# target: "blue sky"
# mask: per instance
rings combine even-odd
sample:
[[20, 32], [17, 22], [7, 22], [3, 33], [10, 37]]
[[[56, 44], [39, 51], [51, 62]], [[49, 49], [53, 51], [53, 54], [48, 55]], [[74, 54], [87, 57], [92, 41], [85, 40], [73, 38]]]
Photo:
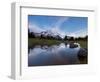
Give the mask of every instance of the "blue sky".
[[35, 32], [39, 32], [38, 33], [42, 31], [50, 30], [54, 33], [58, 33], [62, 35], [60, 36], [63, 37], [66, 35], [77, 37], [81, 36], [82, 37], [86, 36], [87, 34], [88, 22], [88, 18], [86, 17], [76, 17], [72, 16], [74, 17], [66, 16], [43, 16], [39, 15], [41, 16], [37, 15], [29, 15], [28, 18], [28, 27], [31, 31]]

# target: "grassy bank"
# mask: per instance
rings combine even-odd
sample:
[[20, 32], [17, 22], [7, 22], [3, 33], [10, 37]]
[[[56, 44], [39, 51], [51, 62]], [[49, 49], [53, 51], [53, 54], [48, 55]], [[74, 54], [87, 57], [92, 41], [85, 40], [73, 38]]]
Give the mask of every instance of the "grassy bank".
[[[52, 39], [53, 40], [45, 39], [33, 38], [29, 38], [28, 41], [28, 45], [29, 47], [37, 45], [46, 45], [50, 46], [53, 45], [57, 45], [63, 42], [65, 43], [66, 42], [67, 44], [67, 41], [54, 40]], [[79, 43], [80, 44], [82, 48], [87, 48], [87, 41], [85, 40], [86, 41], [80, 40], [78, 41], [73, 41]], [[69, 42], [70, 42], [70, 41], [69, 40]]]
[[78, 43], [79, 43], [82, 48], [88, 48], [88, 41], [84, 40], [85, 41], [79, 40], [81, 41], [74, 41]]
[[28, 46], [37, 45], [48, 45], [48, 46], [60, 44], [62, 42], [58, 40], [53, 40], [45, 39], [33, 38], [29, 38], [28, 41]]

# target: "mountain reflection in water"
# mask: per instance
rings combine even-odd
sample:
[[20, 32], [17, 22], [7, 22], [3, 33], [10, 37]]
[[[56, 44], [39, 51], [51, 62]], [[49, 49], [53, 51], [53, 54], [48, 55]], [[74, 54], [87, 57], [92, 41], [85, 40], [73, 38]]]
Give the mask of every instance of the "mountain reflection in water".
[[78, 57], [77, 56], [79, 49], [80, 51], [80, 46], [78, 43], [78, 47], [74, 48], [70, 48], [69, 46], [71, 46], [69, 44], [61, 43], [62, 44], [49, 46], [45, 45], [44, 46], [38, 45], [34, 46], [31, 48], [29, 48], [28, 57], [28, 66], [40, 66], [55, 65], [61, 65], [76, 64], [81, 64], [81, 63]]

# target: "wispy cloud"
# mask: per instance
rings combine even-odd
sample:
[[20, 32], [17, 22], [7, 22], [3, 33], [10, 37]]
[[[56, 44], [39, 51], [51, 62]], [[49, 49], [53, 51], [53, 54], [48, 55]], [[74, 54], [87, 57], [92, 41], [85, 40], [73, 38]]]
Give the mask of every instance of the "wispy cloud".
[[29, 26], [28, 26], [31, 32], [35, 32], [39, 33], [40, 32], [44, 30], [37, 25], [38, 24], [33, 23], [29, 23]]
[[[44, 24], [44, 26], [42, 26], [42, 28], [36, 23], [32, 21], [33, 22], [29, 22], [29, 28], [31, 32], [35, 32], [39, 33], [43, 31], [50, 30], [54, 33], [57, 34], [55, 33], [59, 33], [60, 34], [63, 39], [65, 35], [67, 35], [77, 37], [82, 36], [82, 37], [86, 35], [87, 35], [87, 31], [86, 27], [85, 30], [83, 26], [83, 29], [80, 29], [73, 32], [70, 32], [66, 30], [67, 31], [61, 30], [61, 27], [65, 21], [67, 21], [71, 18], [69, 17], [60, 17], [62, 18], [58, 18], [60, 19], [58, 20], [54, 23], [48, 26]], [[71, 27], [66, 26], [66, 28], [70, 28]], [[71, 28], [71, 29], [72, 29], [73, 28]]]
[[65, 21], [68, 21], [69, 17], [61, 17], [60, 20], [59, 20], [55, 23], [55, 27], [59, 28]]
[[53, 26], [55, 27], [51, 28], [51, 31], [55, 33], [59, 33], [60, 34], [63, 39], [66, 33], [63, 31], [62, 32], [60, 28], [63, 23], [69, 19], [69, 17], [61, 17], [60, 20], [58, 20]]
[[60, 26], [66, 21], [68, 20], [68, 17], [64, 18], [66, 17], [61, 17], [60, 20], [59, 20], [55, 23], [53, 24], [55, 25], [48, 26], [48, 27], [44, 25], [44, 27], [43, 28], [39, 27], [36, 23], [35, 25], [35, 21], [34, 23], [29, 23], [29, 28], [31, 32], [38, 32], [36, 33], [48, 30], [50, 30], [54, 33], [59, 33], [63, 39], [64, 35], [65, 37], [65, 32], [64, 32], [60, 30]]
[[86, 36], [88, 32], [87, 33], [87, 29], [83, 29], [76, 31], [72, 33], [67, 34], [70, 36], [78, 37], [82, 37]]

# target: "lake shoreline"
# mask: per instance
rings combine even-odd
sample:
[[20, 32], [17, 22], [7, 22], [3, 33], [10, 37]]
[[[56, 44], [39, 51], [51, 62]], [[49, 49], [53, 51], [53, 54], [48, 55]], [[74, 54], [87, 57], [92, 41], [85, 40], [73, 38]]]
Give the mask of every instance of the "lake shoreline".
[[41, 46], [45, 45], [49, 46], [54, 45], [59, 45], [61, 43], [69, 44], [72, 43], [79, 43], [80, 44], [82, 48], [86, 48], [86, 50], [88, 46], [87, 45], [88, 41], [87, 43], [87, 40], [79, 40], [69, 41], [59, 40], [55, 40], [51, 39], [53, 40], [48, 39], [44, 39], [34, 38], [29, 38], [28, 41], [28, 47], [31, 47], [37, 45], [41, 45]]

